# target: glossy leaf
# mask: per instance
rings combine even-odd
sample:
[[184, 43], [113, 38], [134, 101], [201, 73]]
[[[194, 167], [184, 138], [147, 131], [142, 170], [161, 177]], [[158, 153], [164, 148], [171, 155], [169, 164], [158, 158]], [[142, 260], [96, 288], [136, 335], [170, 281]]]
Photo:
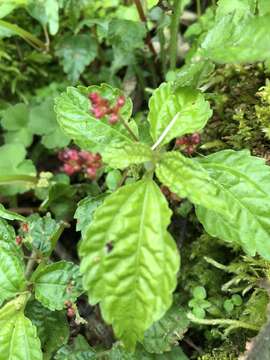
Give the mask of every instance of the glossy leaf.
[[1, 203], [0, 205], [0, 218], [3, 218], [7, 220], [14, 220], [25, 221], [25, 217], [12, 211], [7, 210]]
[[[120, 122], [112, 126], [106, 118], [96, 119], [91, 112], [91, 104], [88, 98], [88, 94], [94, 92], [98, 92], [112, 104], [115, 104], [117, 98], [121, 95], [121, 91], [117, 89], [114, 89], [108, 85], [104, 84], [100, 86], [80, 87], [76, 88], [72, 87], [67, 88], [67, 91], [56, 99], [56, 107], [57, 119], [65, 134], [72, 139], [82, 148], [90, 151], [102, 153], [113, 144], [118, 143], [133, 143], [128, 132]], [[128, 99], [120, 112], [121, 117], [126, 121], [130, 118], [132, 110], [132, 104], [130, 99]]]
[[36, 328], [28, 318], [24, 316], [23, 312], [24, 302], [25, 300], [20, 297], [12, 301], [8, 302], [5, 306], [0, 309], [0, 360], [14, 359], [23, 360], [41, 360], [43, 359], [41, 350], [40, 341], [38, 337]]
[[268, 26], [270, 21], [270, 15], [251, 17], [247, 17], [239, 19], [236, 14], [229, 14], [229, 15], [222, 17], [209, 32], [202, 44], [202, 47], [205, 57], [219, 63], [247, 63], [268, 60], [270, 56], [269, 44], [270, 42], [270, 34], [268, 30]]
[[189, 159], [178, 152], [170, 152], [164, 154], [161, 159], [156, 168], [156, 174], [161, 183], [167, 186], [171, 191], [175, 193], [181, 198], [188, 198], [192, 203], [202, 205], [208, 208], [212, 208], [214, 207], [221, 212], [225, 211], [227, 207], [226, 204], [219, 200], [217, 196], [218, 192], [218, 188], [212, 180], [208, 173], [193, 159]]
[[0, 237], [0, 282], [1, 286], [0, 297], [0, 305], [6, 300], [10, 299], [16, 296], [20, 292], [24, 291], [26, 287], [26, 282], [24, 274], [25, 268], [23, 258], [18, 256], [19, 254], [14, 250], [15, 244], [15, 239], [13, 244], [6, 241]]
[[212, 115], [209, 104], [204, 98], [203, 94], [190, 88], [180, 88], [175, 90], [172, 83], [163, 83], [159, 88], [155, 90], [149, 102], [149, 112], [148, 119], [151, 127], [150, 132], [154, 141], [157, 141], [158, 139], [166, 129], [166, 135], [161, 144], [165, 144], [174, 138], [190, 133], [201, 130], [205, 125], [207, 121]]
[[176, 284], [176, 276], [179, 266], [179, 255], [175, 244], [167, 230], [171, 214], [166, 201], [156, 184], [150, 178], [124, 186], [108, 197], [95, 213], [94, 219], [81, 244], [79, 251], [81, 258], [81, 268], [84, 286], [88, 293], [91, 304], [100, 303], [102, 314], [106, 322], [112, 324], [116, 336], [120, 338], [129, 349], [134, 349], [137, 340], [142, 339], [144, 332], [151, 324], [162, 316], [171, 304], [172, 298], [171, 294]]
[[70, 301], [75, 302], [77, 298], [82, 292], [81, 279], [78, 266], [70, 262], [60, 261], [37, 269], [33, 274], [31, 279], [34, 283], [35, 297], [44, 306], [51, 310], [62, 310], [65, 306], [65, 301]]
[[171, 350], [173, 346], [177, 345], [178, 341], [181, 340], [184, 334], [188, 330], [189, 321], [187, 317], [184, 309], [177, 304], [174, 304], [161, 319], [152, 325], [145, 333], [144, 338], [142, 344], [146, 351], [150, 353], [155, 353], [157, 354], [167, 352]]
[[77, 35], [72, 36], [68, 35], [62, 38], [56, 49], [56, 55], [60, 58], [60, 62], [63, 67], [65, 72], [68, 76], [68, 79], [74, 83], [78, 80], [81, 74], [90, 63], [94, 60], [97, 55], [98, 47], [95, 38], [85, 34], [81, 34]]
[[61, 311], [51, 311], [43, 306], [37, 301], [28, 302], [25, 310], [25, 314], [32, 322], [36, 326], [37, 330], [38, 337], [40, 338], [43, 351], [43, 360], [51, 359], [51, 355], [63, 345], [66, 344], [69, 337], [69, 325], [67, 319], [65, 310]]
[[206, 209], [205, 207], [198, 206], [196, 210], [197, 216], [207, 232], [212, 236], [218, 237], [225, 241], [240, 245], [249, 255], [254, 256], [257, 251], [263, 258], [270, 259], [270, 242], [269, 238], [270, 230], [270, 221], [269, 217], [270, 207], [270, 168], [265, 163], [264, 159], [251, 156], [248, 151], [244, 150], [238, 152], [231, 150], [224, 150], [197, 160], [200, 165], [204, 168], [215, 183], [218, 189], [217, 196], [224, 202], [228, 204], [230, 212], [220, 214], [215, 211], [215, 207]]
[[108, 151], [103, 154], [103, 161], [109, 165], [110, 167], [120, 169], [124, 169], [131, 165], [140, 164], [153, 160], [154, 155], [149, 146], [145, 145], [141, 143], [133, 143], [135, 144], [116, 145], [111, 147]]

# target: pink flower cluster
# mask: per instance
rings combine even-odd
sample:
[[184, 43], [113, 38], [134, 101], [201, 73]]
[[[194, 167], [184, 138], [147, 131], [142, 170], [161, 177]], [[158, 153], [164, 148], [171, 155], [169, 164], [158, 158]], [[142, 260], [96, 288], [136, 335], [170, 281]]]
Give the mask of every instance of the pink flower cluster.
[[92, 105], [91, 110], [96, 119], [100, 119], [105, 116], [109, 115], [108, 122], [112, 125], [116, 124], [119, 120], [119, 113], [120, 109], [124, 106], [125, 102], [125, 97], [123, 96], [119, 96], [116, 103], [113, 107], [111, 107], [109, 101], [106, 99], [101, 97], [99, 93], [95, 92], [88, 94], [89, 101], [90, 100]]
[[70, 176], [76, 173], [83, 172], [91, 179], [94, 180], [97, 174], [97, 170], [102, 166], [102, 163], [100, 154], [96, 154], [85, 151], [79, 151], [75, 149], [66, 149], [59, 152], [58, 155], [59, 160], [64, 163], [61, 169], [65, 173]]
[[175, 143], [176, 147], [178, 147], [182, 149], [189, 155], [190, 155], [195, 151], [197, 146], [200, 142], [201, 141], [201, 137], [199, 133], [196, 132], [191, 135], [188, 136], [188, 135], [178, 138]]

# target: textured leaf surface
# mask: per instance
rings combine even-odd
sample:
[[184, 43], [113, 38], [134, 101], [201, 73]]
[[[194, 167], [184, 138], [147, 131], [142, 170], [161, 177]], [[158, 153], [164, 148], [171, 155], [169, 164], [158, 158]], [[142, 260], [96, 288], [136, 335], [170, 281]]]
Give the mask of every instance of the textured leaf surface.
[[229, 14], [221, 18], [209, 32], [202, 44], [205, 56], [214, 61], [220, 63], [245, 63], [261, 61], [269, 59], [270, 55], [269, 45], [270, 41], [270, 34], [268, 30], [270, 19], [270, 14], [258, 17], [248, 17], [239, 19], [238, 14]]
[[133, 349], [137, 340], [142, 338], [145, 331], [151, 324], [162, 316], [171, 304], [172, 298], [171, 294], [176, 284], [176, 276], [179, 266], [179, 256], [175, 243], [167, 231], [171, 214], [166, 201], [156, 184], [150, 178], [124, 186], [108, 197], [95, 213], [94, 220], [88, 229], [79, 249], [84, 286], [88, 291], [91, 304], [100, 303], [104, 320], [113, 325], [116, 336], [120, 338], [128, 348]]
[[21, 297], [20, 297], [8, 303], [0, 309], [0, 360], [42, 360], [42, 355], [39, 338], [37, 336], [36, 328], [28, 318], [23, 315], [23, 305], [21, 302]]
[[103, 161], [113, 168], [124, 169], [131, 165], [145, 163], [143, 162], [151, 161], [153, 157], [153, 153], [150, 148], [150, 147], [141, 143], [135, 143], [133, 144], [117, 145], [111, 147], [108, 151], [103, 154]]
[[174, 304], [161, 319], [152, 325], [145, 333], [144, 338], [142, 344], [146, 351], [150, 353], [161, 353], [170, 351], [174, 345], [177, 345], [178, 341], [183, 338], [183, 334], [188, 330], [189, 321], [185, 313], [185, 310], [177, 304]]
[[64, 302], [69, 301], [75, 302], [77, 298], [82, 292], [81, 279], [78, 266], [70, 262], [60, 261], [37, 269], [33, 274], [31, 280], [34, 282], [35, 294], [36, 299], [42, 303], [46, 307], [51, 310], [60, 310], [65, 307]]
[[0, 242], [0, 284], [1, 288], [0, 295], [0, 306], [4, 301], [14, 297], [18, 293], [25, 290], [26, 286], [26, 281], [24, 275], [25, 270], [23, 261], [14, 250], [15, 244], [14, 245], [4, 241], [0, 237], [1, 241]]
[[175, 90], [172, 83], [163, 83], [159, 88], [155, 90], [149, 102], [149, 110], [148, 120], [151, 126], [150, 132], [153, 139], [155, 141], [160, 137], [164, 130], [168, 127], [170, 128], [162, 143], [167, 143], [172, 139], [185, 134], [201, 130], [205, 125], [212, 114], [209, 104], [200, 92], [189, 88], [180, 88]]
[[186, 64], [179, 69], [176, 74], [175, 86], [178, 87], [183, 87], [190, 86], [194, 88], [198, 88], [204, 84], [205, 82], [209, 82], [209, 78], [210, 76], [213, 72], [215, 67], [213, 63], [208, 60], [203, 61], [201, 59], [200, 61]]
[[53, 352], [66, 343], [69, 337], [69, 325], [67, 321], [66, 312], [65, 310], [61, 311], [51, 311], [43, 306], [37, 301], [32, 301], [27, 304], [25, 311], [26, 316], [30, 319], [37, 329], [37, 334], [41, 341], [41, 345], [44, 353], [43, 358], [46, 359], [50, 359]]
[[41, 218], [38, 214], [34, 214], [28, 217], [28, 226], [29, 230], [25, 233], [23, 233], [25, 243], [30, 249], [47, 256], [51, 253], [54, 247], [53, 236], [54, 238], [55, 232], [59, 229], [59, 224], [53, 219], [49, 213], [45, 216]]
[[73, 82], [75, 82], [79, 79], [80, 75], [85, 69], [95, 58], [97, 54], [98, 47], [95, 39], [89, 35], [83, 34], [71, 36], [70, 35], [63, 37], [57, 47], [56, 51], [56, 55], [59, 56], [62, 65], [64, 69], [65, 73], [67, 73], [69, 79]]
[[270, 208], [270, 169], [261, 158], [250, 156], [249, 152], [245, 150], [237, 152], [232, 150], [224, 150], [197, 160], [209, 174], [218, 187], [218, 197], [229, 205], [230, 212], [222, 215], [216, 212], [214, 206], [213, 209], [208, 209], [198, 206], [196, 210], [199, 219], [205, 229], [211, 236], [215, 236], [226, 241], [238, 244], [250, 255], [254, 256], [257, 252], [263, 257], [270, 260], [270, 220], [269, 216]]
[[[97, 119], [92, 115], [90, 102], [87, 96], [89, 93], [98, 92], [112, 104], [116, 101], [117, 97], [121, 94], [120, 90], [111, 88], [110, 86], [104, 84], [100, 86], [82, 87], [75, 88], [73, 87], [69, 87], [66, 92], [56, 99], [56, 107], [57, 119], [65, 134], [75, 141], [78, 145], [86, 150], [103, 153], [108, 146], [108, 148], [114, 143], [132, 143], [130, 136], [121, 123], [118, 123], [113, 126], [109, 125], [107, 119]], [[132, 104], [130, 99], [128, 99], [120, 112], [122, 118], [127, 121], [130, 118], [132, 110]]]
[[226, 208], [226, 204], [219, 200], [217, 196], [218, 192], [218, 188], [209, 175], [194, 159], [190, 159], [177, 152], [170, 152], [164, 154], [161, 159], [156, 168], [156, 174], [159, 180], [173, 192], [182, 198], [187, 198], [195, 204], [199, 204], [209, 208], [215, 208], [223, 212]]

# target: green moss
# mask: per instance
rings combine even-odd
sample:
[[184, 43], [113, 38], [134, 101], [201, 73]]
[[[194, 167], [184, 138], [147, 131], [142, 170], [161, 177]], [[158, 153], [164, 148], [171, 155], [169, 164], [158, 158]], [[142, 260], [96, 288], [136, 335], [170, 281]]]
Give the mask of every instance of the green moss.
[[251, 150], [253, 154], [265, 157], [270, 159], [270, 86], [265, 74], [263, 65], [260, 64], [246, 66], [234, 65], [228, 65], [220, 67], [216, 70], [216, 84], [211, 90], [215, 95], [209, 95], [214, 111], [214, 115], [206, 127], [203, 139], [206, 148], [212, 147], [206, 145], [213, 142], [215, 150], [223, 148], [232, 148], [236, 150], [247, 148]]

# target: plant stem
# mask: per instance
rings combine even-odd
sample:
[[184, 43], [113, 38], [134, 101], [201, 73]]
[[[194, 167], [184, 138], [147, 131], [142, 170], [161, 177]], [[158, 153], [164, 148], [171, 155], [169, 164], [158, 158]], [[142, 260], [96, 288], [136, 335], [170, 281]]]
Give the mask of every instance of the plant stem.
[[33, 176], [25, 175], [9, 175], [5, 176], [0, 175], [0, 185], [9, 185], [15, 183], [20, 183], [22, 182], [32, 184], [36, 184], [37, 182], [37, 178]]
[[29, 279], [30, 278], [33, 271], [33, 269], [36, 263], [36, 253], [37, 252], [33, 251], [30, 258], [27, 263], [26, 268], [25, 275], [26, 279]]
[[196, 0], [197, 13], [197, 17], [200, 18], [201, 16], [201, 5], [200, 0]]
[[[136, 6], [139, 16], [142, 22], [146, 24], [147, 23], [147, 19], [144, 13], [144, 11], [140, 0], [134, 0], [134, 2]], [[156, 51], [152, 43], [152, 40], [149, 32], [147, 32], [146, 41], [146, 43], [150, 51], [153, 53], [154, 57], [158, 56], [157, 55]]]
[[4, 27], [4, 28], [9, 30], [23, 38], [24, 40], [37, 50], [43, 51], [41, 50], [46, 50], [46, 45], [35, 36], [23, 29], [18, 26], [8, 22], [1, 20], [0, 21], [0, 26]]
[[239, 320], [225, 319], [202, 319], [198, 318], [191, 313], [190, 312], [186, 315], [189, 319], [189, 320], [195, 323], [203, 325], [213, 325], [230, 326], [230, 328], [243, 328], [255, 331], [259, 331], [260, 329], [259, 327], [245, 322]]
[[177, 56], [178, 29], [179, 29], [180, 18], [182, 9], [182, 1], [180, 0], [174, 0], [173, 10], [171, 24], [171, 28], [170, 49], [170, 70], [174, 70], [176, 66]]

